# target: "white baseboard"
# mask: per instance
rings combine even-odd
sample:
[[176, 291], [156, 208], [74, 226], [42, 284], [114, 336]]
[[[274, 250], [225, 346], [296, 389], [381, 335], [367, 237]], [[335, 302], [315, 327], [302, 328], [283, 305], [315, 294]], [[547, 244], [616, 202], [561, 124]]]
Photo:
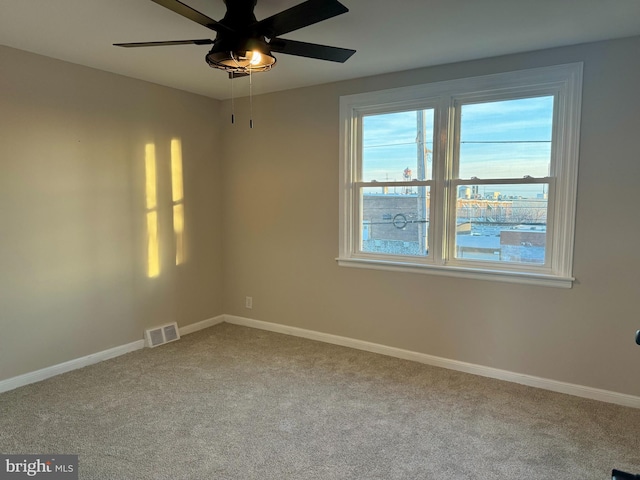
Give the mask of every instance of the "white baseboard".
[[[23, 386], [50, 378], [54, 376], [120, 356], [125, 354], [145, 347], [145, 340], [138, 340], [131, 343], [95, 353], [79, 358], [14, 377], [0, 381], [0, 393], [8, 391]], [[187, 335], [223, 322], [225, 316], [218, 316], [179, 328], [180, 336]]]
[[181, 336], [190, 334], [195, 332], [224, 322], [225, 318], [224, 314], [219, 316], [215, 317], [182, 327], [179, 328], [179, 332]]
[[116, 347], [45, 368], [39, 370], [0, 381], [0, 393], [33, 383], [47, 379], [51, 377], [110, 359], [144, 348], [145, 344], [144, 340], [138, 340], [128, 344]]
[[225, 322], [309, 339], [371, 352], [439, 367], [497, 379], [576, 396], [640, 409], [640, 397], [538, 377], [444, 358], [350, 338], [294, 327], [230, 315], [223, 315]]

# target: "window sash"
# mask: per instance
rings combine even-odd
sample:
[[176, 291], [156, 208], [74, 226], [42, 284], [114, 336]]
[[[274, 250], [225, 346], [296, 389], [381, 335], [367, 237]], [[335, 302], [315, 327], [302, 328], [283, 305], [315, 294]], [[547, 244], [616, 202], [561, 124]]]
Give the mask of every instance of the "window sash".
[[399, 258], [404, 257], [409, 260], [418, 263], [433, 263], [433, 254], [431, 246], [433, 242], [433, 238], [434, 208], [429, 207], [425, 220], [427, 227], [425, 233], [429, 248], [426, 255], [385, 254], [365, 251], [358, 247], [363, 244], [362, 231], [362, 227], [365, 222], [363, 214], [364, 204], [364, 190], [368, 188], [401, 187], [414, 187], [418, 188], [422, 187], [429, 191], [430, 197], [436, 182], [433, 180], [415, 180], [411, 181], [387, 182], [354, 182], [355, 193], [354, 206], [355, 217], [353, 237], [356, 240], [355, 245], [356, 255], [365, 258], [375, 258], [388, 256], [391, 258]]
[[[555, 185], [555, 179], [548, 177], [542, 178], [506, 179], [460, 180], [452, 180], [449, 195], [449, 207], [445, 215], [447, 220], [447, 234], [445, 244], [445, 264], [458, 266], [462, 267], [469, 264], [482, 265], [486, 268], [504, 269], [510, 271], [525, 271], [545, 273], [551, 270], [553, 251], [548, 246], [553, 235], [553, 227], [554, 223], [553, 214], [553, 193]], [[458, 218], [457, 205], [457, 198], [458, 187], [467, 185], [471, 186], [482, 185], [548, 185], [545, 209], [545, 242], [544, 259], [541, 263], [529, 262], [507, 262], [502, 260], [496, 261], [485, 259], [465, 259], [456, 255]], [[536, 199], [522, 199], [523, 202], [534, 202]], [[513, 222], [513, 225], [522, 224], [527, 222]], [[498, 199], [499, 203], [510, 200]], [[515, 208], [512, 198], [511, 208]]]

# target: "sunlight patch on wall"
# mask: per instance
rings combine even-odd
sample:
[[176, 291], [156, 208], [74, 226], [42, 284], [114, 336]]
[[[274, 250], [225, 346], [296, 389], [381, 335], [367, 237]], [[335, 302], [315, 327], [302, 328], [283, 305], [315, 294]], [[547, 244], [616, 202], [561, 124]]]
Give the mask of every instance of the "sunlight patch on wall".
[[171, 139], [171, 172], [172, 190], [173, 212], [173, 222], [175, 241], [175, 261], [176, 265], [182, 265], [186, 260], [185, 224], [184, 213], [184, 198], [183, 175], [182, 148], [181, 139]]
[[160, 272], [159, 255], [158, 224], [157, 211], [147, 212], [147, 228], [148, 250], [148, 266], [147, 273], [148, 277], [153, 278], [158, 277]]
[[178, 202], [182, 202], [184, 197], [183, 184], [182, 159], [182, 154], [181, 139], [172, 139], [171, 144], [171, 162], [172, 184], [172, 199], [174, 203]]
[[148, 210], [155, 209], [157, 206], [157, 190], [156, 167], [156, 161], [155, 144], [147, 144], [145, 147], [145, 164], [146, 186], [146, 206]]
[[180, 265], [186, 261], [185, 247], [184, 242], [184, 205], [180, 204], [173, 206], [174, 230], [175, 234], [176, 250], [176, 265]]
[[151, 278], [159, 277], [160, 272], [160, 263], [159, 248], [158, 225], [157, 198], [156, 157], [155, 144], [145, 144], [145, 184], [147, 216], [147, 276]]

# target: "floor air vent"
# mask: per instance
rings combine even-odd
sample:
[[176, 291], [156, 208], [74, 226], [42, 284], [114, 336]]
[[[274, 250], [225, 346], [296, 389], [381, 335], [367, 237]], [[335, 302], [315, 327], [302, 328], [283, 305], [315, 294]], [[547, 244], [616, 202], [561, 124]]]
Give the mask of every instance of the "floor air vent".
[[146, 333], [147, 345], [149, 347], [154, 347], [173, 341], [180, 339], [177, 323], [173, 323], [146, 330], [145, 335]]

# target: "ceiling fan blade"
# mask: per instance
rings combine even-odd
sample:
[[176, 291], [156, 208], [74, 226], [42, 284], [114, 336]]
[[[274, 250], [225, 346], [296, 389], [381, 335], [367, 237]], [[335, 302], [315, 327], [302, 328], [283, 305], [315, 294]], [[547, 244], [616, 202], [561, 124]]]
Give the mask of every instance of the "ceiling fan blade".
[[198, 39], [196, 40], [190, 40], [168, 41], [146, 42], [121, 43], [113, 44], [115, 46], [123, 47], [127, 48], [136, 47], [167, 46], [192, 44], [199, 45], [206, 45], [213, 44], [215, 41], [208, 39]]
[[258, 22], [251, 27], [259, 34], [268, 38], [273, 38], [287, 33], [319, 22], [347, 12], [349, 9], [336, 0], [308, 0], [304, 2]]
[[343, 63], [351, 57], [356, 52], [355, 50], [316, 44], [278, 38], [272, 40], [268, 47], [274, 52], [324, 60]]
[[203, 14], [178, 0], [151, 0], [154, 2], [167, 8], [180, 15], [217, 32], [221, 31], [232, 32], [233, 30]]

